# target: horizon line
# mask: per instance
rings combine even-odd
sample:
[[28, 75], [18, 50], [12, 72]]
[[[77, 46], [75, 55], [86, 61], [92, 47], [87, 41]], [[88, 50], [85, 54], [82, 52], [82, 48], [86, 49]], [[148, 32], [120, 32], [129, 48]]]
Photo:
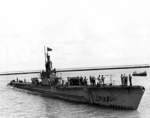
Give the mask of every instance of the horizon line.
[[[111, 66], [106, 66], [92, 67], [87, 67], [73, 68], [68, 68], [58, 69], [60, 68], [56, 69], [56, 72], [64, 72], [79, 71], [87, 71], [102, 70], [106, 70], [121, 69], [125, 69], [140, 68], [150, 68], [150, 64], [136, 64], [134, 65], [125, 65]], [[25, 71], [16, 71], [4, 72], [0, 72], [0, 75], [10, 75], [25, 74], [33, 74], [36, 73], [34, 74], [39, 73], [43, 70], [31, 70], [27, 71], [27, 70]]]

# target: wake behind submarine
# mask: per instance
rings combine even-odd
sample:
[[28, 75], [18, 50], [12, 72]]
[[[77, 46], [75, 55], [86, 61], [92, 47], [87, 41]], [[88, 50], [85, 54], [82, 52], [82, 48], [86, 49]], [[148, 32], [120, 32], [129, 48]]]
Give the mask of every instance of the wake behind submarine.
[[[49, 97], [61, 99], [68, 101], [79, 102], [77, 103], [93, 104], [110, 108], [122, 109], [129, 110], [136, 110], [138, 107], [140, 103], [142, 97], [144, 93], [145, 89], [143, 86], [132, 85], [132, 76], [128, 77], [131, 79], [129, 80], [130, 84], [128, 86], [127, 82], [127, 78], [126, 77], [122, 75], [121, 80], [121, 85], [105, 84], [104, 81], [105, 77], [103, 75], [99, 75], [98, 78], [95, 78], [92, 76], [88, 77], [78, 77], [80, 76], [74, 77], [67, 77], [67, 78], [66, 82], [63, 77], [58, 76], [57, 73], [61, 72], [88, 71], [88, 69], [82, 69], [76, 70], [78, 69], [72, 70], [58, 70], [58, 71], [54, 68], [52, 66], [52, 62], [50, 59], [49, 51], [52, 51], [52, 49], [47, 47], [47, 51], [45, 53], [45, 70], [41, 71], [40, 73], [40, 77], [38, 78], [31, 78], [31, 82], [28, 82], [20, 80], [11, 80], [8, 84], [8, 85], [16, 88], [23, 89], [35, 92], [38, 92], [43, 95]], [[100, 68], [99, 70], [112, 69], [110, 68]], [[99, 82], [95, 83], [96, 79]], [[88, 84], [88, 80], [90, 81]]]

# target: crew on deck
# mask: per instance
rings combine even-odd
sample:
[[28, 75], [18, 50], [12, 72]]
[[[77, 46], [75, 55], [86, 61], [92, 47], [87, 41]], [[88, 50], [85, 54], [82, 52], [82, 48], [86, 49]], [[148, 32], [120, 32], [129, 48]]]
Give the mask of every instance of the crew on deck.
[[102, 83], [104, 85], [105, 78], [103, 74], [101, 77]]
[[132, 85], [132, 77], [130, 73], [129, 75], [129, 81], [131, 87]]
[[90, 77], [90, 84], [94, 86], [96, 84], [95, 81], [95, 77], [91, 76]]
[[129, 85], [132, 86], [132, 77], [130, 73], [129, 76], [127, 76], [124, 74], [125, 75], [121, 74], [121, 85], [126, 86], [128, 86], [128, 78], [129, 80]]
[[[62, 79], [61, 84], [63, 86], [67, 85], [68, 87], [68, 85], [75, 86], [85, 86], [89, 85], [94, 86], [98, 86], [103, 85], [104, 87], [105, 83], [105, 76], [104, 75], [100, 75], [97, 77], [91, 76], [90, 75], [88, 80], [85, 75], [84, 77], [81, 76], [71, 77], [67, 77], [67, 81], [65, 83]], [[88, 81], [89, 79], [89, 83]]]

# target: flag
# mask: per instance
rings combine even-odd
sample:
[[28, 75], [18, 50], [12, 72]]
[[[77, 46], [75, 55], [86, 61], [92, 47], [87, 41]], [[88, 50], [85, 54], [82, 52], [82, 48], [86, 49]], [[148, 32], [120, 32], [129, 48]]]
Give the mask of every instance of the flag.
[[47, 46], [47, 51], [52, 51], [52, 49], [48, 47]]

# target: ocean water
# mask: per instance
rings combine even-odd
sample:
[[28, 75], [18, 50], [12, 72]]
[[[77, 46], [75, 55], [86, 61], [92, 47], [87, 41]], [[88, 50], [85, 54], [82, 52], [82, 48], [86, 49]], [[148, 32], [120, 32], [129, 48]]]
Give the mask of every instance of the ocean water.
[[66, 77], [75, 76], [85, 76], [89, 77], [91, 75], [97, 77], [100, 73], [100, 75], [104, 74], [106, 78], [105, 82], [108, 83], [111, 81], [114, 84], [120, 84], [120, 74], [122, 73], [127, 75], [130, 73], [134, 72], [135, 70], [141, 72], [146, 70], [148, 72], [148, 76], [146, 77], [134, 77], [133, 80], [133, 84], [136, 85], [141, 85], [145, 87], [145, 92], [142, 99], [138, 109], [133, 111], [117, 110], [95, 106], [91, 105], [74, 103], [61, 100], [44, 97], [41, 96], [36, 93], [31, 92], [14, 88], [7, 86], [7, 84], [10, 80], [18, 78], [24, 80], [22, 79], [27, 79], [29, 82], [31, 77], [39, 77], [39, 74], [34, 74], [14, 75], [0, 76], [0, 118], [149, 118], [150, 116], [150, 79], [149, 77], [150, 73], [149, 69], [123, 69], [121, 70], [107, 70], [103, 71], [73, 72], [58, 73], [58, 76], [62, 76], [65, 80]]

